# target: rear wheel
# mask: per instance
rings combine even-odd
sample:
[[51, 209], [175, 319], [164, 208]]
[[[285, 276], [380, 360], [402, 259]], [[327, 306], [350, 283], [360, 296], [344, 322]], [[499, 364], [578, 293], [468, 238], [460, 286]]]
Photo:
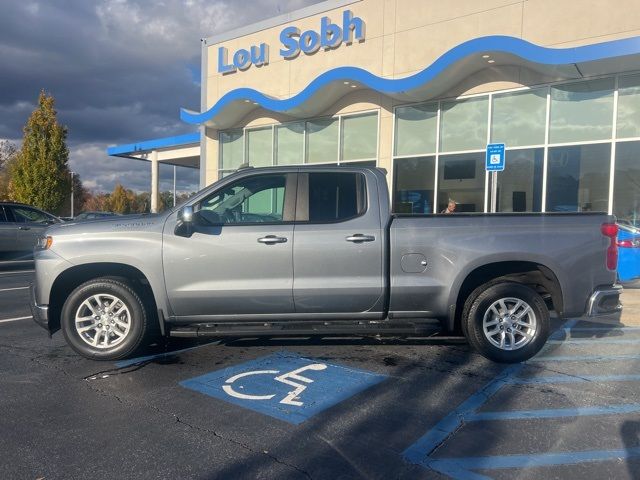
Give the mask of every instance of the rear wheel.
[[63, 307], [61, 314], [61, 325], [67, 343], [78, 353], [88, 358], [104, 360], [114, 360], [127, 357], [137, 349], [150, 332], [148, 316], [143, 302], [139, 295], [127, 282], [111, 278], [99, 278], [86, 282], [78, 287], [70, 294]]
[[463, 330], [470, 344], [482, 355], [497, 362], [514, 363], [529, 359], [539, 352], [546, 342], [549, 332], [549, 312], [543, 299], [536, 291], [527, 286], [513, 282], [498, 281], [487, 283], [474, 290], [465, 303], [462, 315]]

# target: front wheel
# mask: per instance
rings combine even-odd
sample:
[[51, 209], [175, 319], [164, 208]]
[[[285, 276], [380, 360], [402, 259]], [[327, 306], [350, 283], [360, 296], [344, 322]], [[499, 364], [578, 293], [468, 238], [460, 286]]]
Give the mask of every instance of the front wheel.
[[549, 312], [543, 299], [537, 292], [528, 286], [512, 282], [499, 281], [487, 283], [474, 290], [465, 303], [462, 315], [463, 329], [470, 344], [480, 353], [491, 360], [503, 363], [515, 363], [524, 361], [536, 355], [544, 345], [549, 334], [550, 325]]
[[138, 294], [128, 283], [112, 278], [98, 278], [82, 284], [71, 293], [63, 306], [61, 314], [61, 325], [66, 342], [78, 353], [88, 358], [102, 360], [115, 360], [127, 357], [138, 348], [150, 330], [148, 316], [143, 302]]

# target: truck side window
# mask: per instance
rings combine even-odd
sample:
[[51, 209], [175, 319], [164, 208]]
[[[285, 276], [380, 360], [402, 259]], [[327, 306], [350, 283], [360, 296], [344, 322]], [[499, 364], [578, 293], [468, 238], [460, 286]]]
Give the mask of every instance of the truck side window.
[[197, 212], [197, 219], [205, 223], [216, 224], [274, 223], [283, 221], [286, 178], [286, 174], [275, 174], [273, 175], [262, 175], [244, 178], [216, 192], [202, 201]]
[[344, 221], [361, 215], [366, 211], [365, 179], [362, 174], [349, 172], [316, 172], [302, 175], [308, 175], [308, 205], [303, 205], [298, 217], [298, 221], [321, 222], [335, 222]]
[[8, 219], [5, 213], [4, 208], [4, 207], [0, 205], [0, 223], [4, 223], [8, 222]]

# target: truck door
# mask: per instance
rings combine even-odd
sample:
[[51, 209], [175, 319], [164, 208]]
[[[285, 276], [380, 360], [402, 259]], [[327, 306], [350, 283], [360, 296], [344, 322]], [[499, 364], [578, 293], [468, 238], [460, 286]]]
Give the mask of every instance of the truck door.
[[17, 226], [13, 220], [10, 210], [7, 207], [0, 205], [0, 258], [9, 252], [13, 252], [17, 250]]
[[215, 191], [194, 205], [193, 231], [187, 236], [176, 230], [177, 221], [175, 214], [167, 222], [163, 239], [163, 262], [167, 292], [173, 313], [178, 317], [195, 316], [278, 314], [293, 313], [292, 283], [293, 279], [293, 224], [295, 204], [296, 173], [262, 174], [243, 177]]
[[368, 191], [365, 174], [360, 171], [349, 171], [348, 167], [337, 167], [335, 171], [300, 172], [298, 176], [298, 191], [293, 253], [294, 271], [294, 298], [296, 313], [339, 313], [354, 314], [363, 312], [378, 313], [382, 311], [382, 296], [384, 292], [383, 267], [384, 239], [377, 200], [377, 191]]

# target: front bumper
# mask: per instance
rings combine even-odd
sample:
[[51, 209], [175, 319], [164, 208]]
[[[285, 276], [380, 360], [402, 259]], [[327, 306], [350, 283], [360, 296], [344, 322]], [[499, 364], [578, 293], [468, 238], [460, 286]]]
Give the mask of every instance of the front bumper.
[[622, 310], [622, 305], [620, 301], [620, 295], [623, 289], [621, 285], [617, 284], [610, 287], [596, 289], [589, 299], [585, 316], [592, 317], [614, 314]]
[[35, 286], [34, 284], [30, 284], [30, 306], [33, 318], [35, 322], [46, 330], [51, 334], [49, 323], [48, 306], [38, 305], [36, 301]]

